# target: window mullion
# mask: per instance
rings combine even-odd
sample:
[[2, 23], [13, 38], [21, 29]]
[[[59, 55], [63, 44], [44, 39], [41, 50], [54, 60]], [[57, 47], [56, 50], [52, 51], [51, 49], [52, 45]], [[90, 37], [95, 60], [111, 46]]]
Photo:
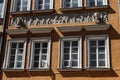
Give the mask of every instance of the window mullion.
[[99, 5], [97, 3], [98, 0], [95, 0], [95, 6]]
[[45, 0], [43, 0], [43, 4], [42, 5], [44, 10], [45, 8]]
[[98, 54], [98, 39], [96, 42], [96, 54], [97, 58], [96, 56], [97, 61], [96, 59], [97, 65], [96, 64], [97, 68], [99, 67], [99, 63]]
[[88, 61], [87, 59], [88, 63], [88, 69], [90, 66], [90, 40], [87, 40], [88, 44], [87, 42], [88, 52], [87, 56], [88, 54]]
[[18, 47], [18, 43], [17, 43], [15, 55], [14, 67], [14, 69], [17, 68], [17, 57]]
[[70, 7], [73, 7], [73, 0], [71, 0], [70, 3]]
[[105, 39], [105, 67], [107, 67], [108, 63], [108, 62], [107, 59], [108, 61], [107, 57], [108, 59], [107, 54], [107, 41]]
[[70, 41], [70, 54], [69, 52], [70, 58], [69, 63], [69, 67], [72, 67], [72, 57], [71, 59], [72, 55], [72, 41]]
[[41, 60], [42, 48], [42, 42], [40, 42], [40, 47], [39, 58], [39, 68], [41, 68]]

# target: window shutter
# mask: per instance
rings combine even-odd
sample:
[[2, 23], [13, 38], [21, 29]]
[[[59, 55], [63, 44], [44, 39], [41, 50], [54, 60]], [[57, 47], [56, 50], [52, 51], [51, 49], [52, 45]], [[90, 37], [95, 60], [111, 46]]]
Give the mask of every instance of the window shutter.
[[50, 0], [50, 9], [53, 9], [53, 0]]
[[28, 0], [27, 10], [30, 10], [31, 2], [31, 0]]
[[78, 0], [78, 7], [82, 7], [82, 0]]

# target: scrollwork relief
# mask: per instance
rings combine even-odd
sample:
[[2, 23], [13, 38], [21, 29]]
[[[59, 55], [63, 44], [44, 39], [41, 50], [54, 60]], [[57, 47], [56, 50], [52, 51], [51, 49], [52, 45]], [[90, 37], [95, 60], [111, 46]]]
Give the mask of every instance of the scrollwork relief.
[[37, 25], [50, 24], [61, 24], [76, 23], [91, 22], [96, 22], [96, 23], [108, 21], [108, 13], [106, 12], [100, 12], [102, 13], [98, 12], [89, 13], [91, 12], [87, 13], [75, 14], [77, 13], [71, 14], [66, 14], [60, 15], [62, 14], [56, 14], [44, 16], [39, 16], [25, 17], [12, 17], [11, 20], [10, 26], [20, 26], [21, 23], [23, 23], [27, 26], [33, 25]]

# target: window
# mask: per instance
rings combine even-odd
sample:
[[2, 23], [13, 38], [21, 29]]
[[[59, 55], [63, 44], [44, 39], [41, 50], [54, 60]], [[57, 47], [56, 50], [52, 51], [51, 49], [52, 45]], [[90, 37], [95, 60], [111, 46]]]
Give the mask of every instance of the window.
[[61, 52], [60, 65], [60, 69], [63, 69], [74, 68], [72, 69], [77, 68], [81, 68], [81, 37], [65, 37], [67, 38], [62, 38], [61, 41]]
[[22, 11], [26, 11], [30, 10], [30, 4], [31, 0], [12, 0], [12, 10], [13, 12]]
[[37, 10], [44, 10], [53, 9], [53, 0], [35, 0], [35, 5], [34, 9]]
[[82, 7], [82, 0], [62, 0], [63, 2], [63, 6], [61, 7], [66, 8], [73, 8], [78, 7]]
[[5, 64], [3, 68], [6, 69], [24, 69], [24, 65], [25, 53], [25, 42], [26, 44], [25, 40], [9, 40], [8, 43], [8, 48], [5, 61]]
[[88, 6], [98, 6], [107, 5], [107, 0], [88, 0]]
[[2, 17], [3, 7], [3, 0], [0, 0], [0, 19]]
[[87, 64], [88, 68], [109, 68], [110, 67], [109, 60], [109, 39], [108, 35], [102, 35], [104, 36], [100, 35], [102, 36], [97, 36], [93, 35], [95, 36], [87, 36], [86, 38], [87, 42], [86, 46], [87, 44], [87, 52], [88, 58], [87, 56], [88, 62]]
[[31, 47], [32, 45], [31, 50], [31, 54], [30, 65], [30, 69], [49, 69], [50, 63], [49, 65], [50, 61], [50, 42], [51, 42], [50, 38], [43, 38], [39, 39], [32, 39], [31, 42]]

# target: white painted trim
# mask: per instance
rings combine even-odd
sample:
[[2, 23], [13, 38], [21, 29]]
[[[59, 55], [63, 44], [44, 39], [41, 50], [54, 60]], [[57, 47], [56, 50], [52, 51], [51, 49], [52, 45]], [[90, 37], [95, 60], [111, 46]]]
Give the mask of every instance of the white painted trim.
[[[11, 5], [11, 10], [12, 12], [16, 12], [17, 10], [17, 0], [12, 0]], [[25, 11], [29, 11], [30, 10], [31, 0], [27, 0], [27, 10]], [[20, 11], [24, 11], [22, 10], [23, 4], [19, 5], [21, 6], [20, 9]], [[21, 3], [23, 3], [23, 0], [21, 0]]]
[[[59, 59], [59, 69], [62, 69], [62, 66], [63, 66], [63, 41], [74, 41], [74, 40], [78, 40], [78, 42], [79, 44], [78, 44], [78, 55], [79, 57], [78, 57], [78, 67], [71, 67], [70, 65], [69, 67], [74, 69], [74, 68], [82, 68], [82, 47], [81, 46], [82, 46], [82, 37], [81, 36], [66, 36], [62, 38], [61, 37], [59, 41], [60, 41], [60, 47], [61, 49], [60, 49], [60, 56], [59, 57], [61, 58]], [[71, 42], [70, 42], [71, 43]], [[70, 48], [71, 48], [71, 47]], [[71, 51], [71, 50], [70, 50]], [[71, 53], [71, 52], [70, 53]]]
[[100, 67], [96, 65], [98, 67], [95, 67], [99, 69], [100, 68], [110, 68], [110, 60], [109, 53], [110, 55], [109, 50], [109, 35], [105, 34], [107, 35], [86, 35], [85, 39], [86, 43], [86, 60], [87, 58], [86, 62], [87, 60], [86, 68], [90, 68], [89, 59], [89, 40], [105, 40], [105, 66], [103, 67], [104, 66]]
[[[28, 69], [32, 69], [33, 63], [33, 55], [34, 51], [33, 53], [34, 47], [34, 42], [35, 42], [39, 41], [40, 43], [47, 42], [48, 43], [47, 52], [47, 60], [46, 58], [48, 65], [48, 66], [44, 68], [41, 68], [40, 65], [41, 60], [40, 62], [41, 59], [39, 58], [39, 68], [37, 69], [49, 69], [50, 67], [50, 58], [51, 44], [51, 37], [40, 37], [42, 38], [39, 37], [37, 38], [31, 38], [30, 44], [31, 46], [30, 57], [29, 61], [30, 59], [30, 64]], [[40, 48], [41, 50], [42, 48], [42, 44]], [[39, 54], [39, 56], [40, 58], [41, 54]], [[33, 70], [34, 70], [34, 69], [33, 68]]]
[[[16, 65], [14, 67], [13, 69], [10, 69], [10, 70], [13, 70], [13, 69], [17, 70], [16, 69], [24, 69], [24, 64], [25, 64], [25, 55], [27, 54], [25, 52], [26, 52], [26, 39], [24, 38], [24, 39], [21, 39], [21, 38], [16, 38], [16, 39], [14, 38], [14, 39], [9, 39], [7, 40], [7, 44], [6, 45], [8, 46], [6, 47], [6, 54], [5, 53], [4, 64], [3, 64], [3, 69], [9, 69], [8, 65], [9, 65], [8, 59], [9, 60], [10, 56], [9, 56], [10, 55], [10, 50], [11, 49], [10, 47], [12, 42], [17, 42], [18, 44], [19, 42], [23, 42], [24, 43], [23, 52], [22, 56], [23, 58], [22, 58], [22, 64], [21, 64], [22, 66], [19, 68], [16, 67]], [[14, 64], [16, 64], [16, 62]], [[16, 54], [15, 55], [16, 55]], [[15, 56], [16, 57], [16, 56]]]
[[[108, 0], [103, 0], [103, 5], [108, 5]], [[87, 6], [90, 6], [90, 0], [87, 0]], [[95, 0], [95, 6], [98, 6], [97, 1], [99, 0]]]

